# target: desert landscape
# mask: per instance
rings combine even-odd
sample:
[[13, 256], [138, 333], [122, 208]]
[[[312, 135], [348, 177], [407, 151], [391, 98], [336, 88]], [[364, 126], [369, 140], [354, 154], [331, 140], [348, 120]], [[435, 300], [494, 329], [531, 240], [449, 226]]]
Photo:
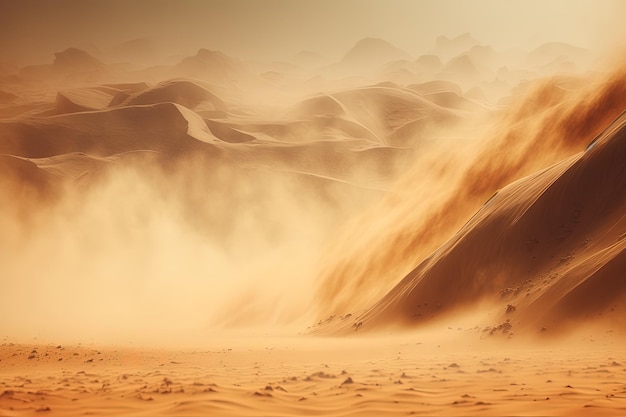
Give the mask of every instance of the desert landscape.
[[615, 0], [568, 2], [423, 1], [139, 0], [34, 2], [0, 1], [0, 235], [0, 417], [45, 415], [202, 416], [624, 416], [626, 412], [626, 68], [622, 2]]

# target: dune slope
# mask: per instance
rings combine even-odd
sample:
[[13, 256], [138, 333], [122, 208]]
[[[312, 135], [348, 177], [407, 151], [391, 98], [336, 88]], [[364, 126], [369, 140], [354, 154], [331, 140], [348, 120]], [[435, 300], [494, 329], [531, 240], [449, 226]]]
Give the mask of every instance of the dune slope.
[[492, 131], [482, 143], [480, 151], [458, 152], [446, 151], [446, 155], [436, 155], [431, 161], [425, 160], [409, 171], [399, 187], [377, 206], [358, 219], [346, 231], [330, 254], [322, 272], [323, 279], [318, 291], [324, 314], [345, 314], [366, 308], [386, 293], [421, 262], [458, 231], [495, 191], [518, 179], [535, 173], [583, 150], [592, 138], [604, 129], [625, 107], [624, 95], [626, 79], [621, 71], [608, 76], [603, 82], [590, 83], [582, 91], [563, 88], [559, 79], [542, 82], [530, 89], [523, 100], [507, 109], [499, 121], [494, 122]]
[[98, 111], [77, 113], [48, 117], [14, 119], [0, 123], [2, 138], [0, 142], [0, 153], [30, 158], [42, 158], [72, 152], [82, 152], [97, 156], [107, 156], [133, 150], [152, 150], [175, 154], [187, 150], [200, 148], [211, 151], [210, 143], [219, 140], [211, 135], [202, 119], [191, 110], [174, 103], [160, 103], [152, 105], [123, 107]]
[[534, 175], [519, 180], [497, 192], [463, 228], [412, 271], [385, 296], [362, 315], [344, 321], [337, 327], [343, 330], [403, 324], [418, 324], [461, 308], [465, 310], [485, 300], [495, 303], [496, 318], [509, 324], [499, 328], [507, 333], [517, 329], [535, 331], [549, 329], [561, 330], [572, 324], [604, 314], [611, 321], [623, 325], [623, 299], [626, 292], [626, 177], [626, 113], [624, 113], [582, 152]]

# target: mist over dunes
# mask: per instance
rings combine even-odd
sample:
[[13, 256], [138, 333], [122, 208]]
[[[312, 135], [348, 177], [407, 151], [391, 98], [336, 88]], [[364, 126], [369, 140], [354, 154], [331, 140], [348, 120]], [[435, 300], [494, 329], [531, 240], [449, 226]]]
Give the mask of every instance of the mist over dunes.
[[[3, 3], [0, 67], [0, 363], [0, 414], [9, 416], [86, 414], [215, 415], [533, 415], [622, 415], [624, 410], [623, 347], [626, 323], [626, 77], [620, 2], [478, 3], [393, 0], [389, 2], [188, 1]], [[533, 35], [521, 22], [534, 22]]]

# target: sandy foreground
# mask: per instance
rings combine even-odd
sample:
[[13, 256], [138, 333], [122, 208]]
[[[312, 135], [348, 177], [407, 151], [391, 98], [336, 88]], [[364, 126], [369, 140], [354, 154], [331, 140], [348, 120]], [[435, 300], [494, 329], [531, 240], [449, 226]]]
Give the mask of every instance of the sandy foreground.
[[16, 344], [5, 341], [0, 347], [0, 416], [54, 415], [65, 416], [90, 415], [161, 416], [287, 416], [310, 415], [345, 416], [382, 415], [475, 415], [582, 416], [597, 415], [620, 416], [626, 414], [626, 353], [619, 342], [608, 337], [603, 339], [579, 338], [576, 343], [521, 348], [510, 339], [498, 345], [482, 340], [462, 344], [454, 339], [420, 342], [420, 336], [389, 339], [360, 338], [344, 340], [303, 337], [282, 339], [226, 339], [211, 343], [211, 348], [171, 350], [126, 346], [117, 348], [92, 345]]

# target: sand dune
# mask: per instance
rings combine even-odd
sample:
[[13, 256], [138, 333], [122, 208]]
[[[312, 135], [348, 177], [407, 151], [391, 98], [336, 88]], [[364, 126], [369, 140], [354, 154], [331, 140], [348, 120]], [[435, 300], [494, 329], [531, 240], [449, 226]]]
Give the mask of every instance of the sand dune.
[[211, 152], [215, 149], [211, 144], [218, 140], [208, 130], [200, 117], [187, 108], [171, 103], [160, 103], [154, 105], [134, 106], [98, 111], [1, 122], [0, 127], [3, 137], [0, 147], [0, 153], [29, 158], [42, 158], [72, 152], [82, 152], [97, 156], [107, 156], [132, 150], [151, 150], [174, 154], [194, 149], [202, 149]]
[[156, 86], [136, 93], [130, 96], [121, 103], [122, 106], [145, 105], [169, 102], [176, 103], [191, 109], [195, 108], [201, 103], [206, 101], [210, 103], [215, 111], [226, 112], [227, 108], [224, 102], [218, 97], [207, 89], [194, 82], [187, 80], [172, 80], [163, 82]]
[[343, 57], [338, 63], [331, 65], [328, 69], [333, 73], [337, 73], [341, 75], [352, 74], [366, 74], [382, 68], [384, 64], [395, 61], [410, 60], [411, 56], [406, 52], [402, 50], [382, 39], [374, 38], [364, 38], [357, 42]]
[[466, 87], [473, 86], [487, 80], [492, 79], [492, 75], [478, 68], [473, 59], [467, 54], [462, 54], [453, 58], [445, 64], [443, 69], [437, 77], [454, 81]]
[[[186, 80], [170, 80], [148, 88], [143, 84], [114, 84], [96, 87], [62, 90], [58, 92], [53, 117], [44, 112], [38, 116], [4, 121], [0, 127], [5, 137], [0, 149], [3, 153], [30, 158], [42, 158], [74, 152], [81, 152], [93, 157], [104, 157], [131, 151], [150, 150], [170, 155], [188, 152], [204, 152], [210, 154], [222, 149], [235, 164], [250, 166], [273, 166], [341, 180], [356, 181], [363, 184], [388, 178], [396, 165], [411, 154], [410, 149], [388, 149], [416, 138], [416, 132], [425, 130], [426, 125], [454, 121], [457, 116], [413, 93], [398, 87], [375, 87], [344, 91], [305, 100], [287, 112], [288, 120], [258, 123], [244, 119], [223, 120], [229, 108], [219, 97], [195, 82]], [[213, 147], [204, 147], [200, 142], [211, 143]], [[195, 108], [205, 120], [189, 108]], [[233, 148], [225, 144], [243, 144]], [[364, 167], [375, 168], [369, 174]], [[417, 118], [419, 124], [409, 124]], [[358, 176], [370, 179], [357, 180]]]
[[[448, 109], [441, 107], [425, 98], [405, 89], [384, 87], [369, 87], [343, 92], [339, 92], [334, 95], [343, 105], [354, 119], [365, 126], [375, 134], [379, 142], [395, 146], [408, 146], [406, 141], [419, 140], [419, 135], [416, 131], [411, 135], [397, 136], [389, 136], [399, 129], [416, 120], [423, 119], [433, 123], [442, 123], [452, 124], [459, 119], [460, 115]], [[401, 139], [405, 139], [404, 143]]]
[[[13, 194], [18, 201], [26, 201], [33, 197], [30, 193], [46, 194], [51, 186], [54, 182], [53, 176], [41, 169], [33, 162], [26, 159], [8, 155], [0, 155], [0, 164], [3, 173], [2, 184], [3, 191], [8, 195]], [[26, 196], [19, 195], [26, 194]], [[4, 207], [6, 209], [11, 207]]]
[[[227, 122], [207, 121], [212, 130], [226, 142], [235, 143], [247, 142], [246, 146], [230, 147], [229, 151], [233, 158], [251, 159], [248, 153], [254, 152], [255, 165], [271, 164], [338, 179], [360, 182], [357, 177], [381, 180], [403, 164], [412, 153], [411, 149], [425, 137], [425, 130], [446, 124], [450, 125], [460, 120], [461, 115], [437, 105], [415, 93], [397, 86], [374, 86], [364, 88], [345, 90], [305, 99], [288, 110], [283, 118], [272, 123], [262, 123], [232, 120]], [[419, 146], [426, 146], [424, 140]]]
[[623, 306], [624, 282], [622, 278], [625, 271], [626, 195], [622, 192], [626, 185], [626, 115], [623, 114], [583, 152], [541, 172], [518, 181], [498, 191], [464, 227], [411, 272], [383, 298], [364, 314], [341, 324], [353, 331], [355, 323], [362, 323], [361, 328], [424, 322], [459, 308], [467, 309], [486, 300], [495, 302], [500, 313], [494, 317], [494, 328], [502, 322], [510, 323], [503, 332], [550, 330], [556, 332], [602, 315], [623, 325]]
[[[380, 297], [456, 232], [471, 215], [500, 188], [515, 180], [551, 165], [583, 149], [626, 105], [622, 98], [624, 79], [620, 71], [599, 82], [576, 92], [561, 89], [555, 81], [540, 83], [516, 106], [512, 106], [500, 123], [495, 123], [490, 142], [475, 158], [468, 160], [461, 149], [458, 158], [448, 153], [445, 159], [435, 159], [415, 168], [400, 188], [355, 225], [354, 231], [348, 230], [343, 238], [346, 243], [338, 241], [335, 251], [324, 267], [325, 283], [320, 286], [321, 301], [327, 303], [327, 311], [337, 314], [352, 313], [366, 307]], [[452, 189], [442, 190], [441, 182], [458, 184]], [[358, 287], [360, 297], [352, 296]], [[542, 117], [531, 117], [537, 110]], [[358, 239], [349, 237], [352, 232], [358, 235]], [[439, 176], [426, 175], [436, 171]]]
[[227, 55], [222, 52], [201, 48], [196, 55], [185, 58], [173, 68], [172, 72], [175, 72], [177, 76], [185, 76], [194, 78], [198, 78], [229, 84], [235, 79], [240, 76], [244, 70], [241, 64], [238, 60]]
[[443, 68], [443, 64], [440, 58], [436, 55], [430, 54], [426, 54], [428, 55], [423, 55], [417, 58], [414, 64], [418, 73], [425, 73], [429, 75], [434, 74], [440, 72]]
[[421, 94], [427, 94], [445, 92], [451, 92], [461, 96], [463, 93], [461, 87], [453, 82], [444, 80], [433, 80], [422, 83], [410, 85], [406, 87]]
[[[101, 86], [59, 90], [54, 110], [34, 115], [5, 120], [0, 127], [3, 133], [2, 153], [29, 159], [41, 169], [54, 174], [53, 182], [58, 185], [73, 181], [87, 184], [128, 163], [110, 158], [127, 153], [153, 151], [160, 153], [162, 160], [177, 159], [199, 154], [215, 162], [218, 155], [220, 168], [255, 170], [258, 177], [272, 182], [277, 172], [333, 205], [345, 207], [379, 198], [403, 164], [409, 162], [413, 151], [409, 148], [391, 147], [414, 139], [410, 130], [423, 132], [428, 125], [446, 120], [445, 110], [398, 86], [380, 87], [341, 91], [325, 97], [308, 99], [286, 112], [287, 116], [272, 122], [259, 122], [249, 117], [230, 117], [227, 106], [220, 98], [198, 83], [190, 80], [177, 79], [162, 82], [152, 87], [144, 83], [109, 84]], [[329, 109], [323, 100], [328, 100], [340, 109]], [[414, 117], [419, 117], [419, 125], [410, 125]], [[424, 108], [425, 113], [417, 114], [412, 109]], [[435, 117], [434, 112], [442, 112], [442, 118]], [[385, 97], [383, 107], [378, 101]], [[164, 162], [154, 160], [159, 167]]]
[[93, 82], [111, 79], [115, 72], [107, 65], [83, 50], [76, 48], [70, 48], [56, 53], [52, 64], [36, 65], [20, 68], [19, 75], [29, 79], [36, 79], [47, 80], [52, 79], [72, 84], [83, 82]]
[[105, 64], [88, 53], [78, 48], [69, 48], [63, 51], [55, 53], [55, 58], [52, 66], [60, 71], [69, 72], [102, 71], [106, 68]]
[[59, 114], [98, 110], [102, 110], [109, 106], [116, 94], [120, 94], [120, 91], [112, 88], [101, 87], [97, 88], [89, 88], [62, 90], [58, 92], [55, 105], [55, 113]]
[[485, 107], [479, 103], [470, 99], [460, 96], [453, 92], [436, 92], [425, 95], [425, 98], [442, 107], [459, 110], [468, 111], [476, 111], [485, 110]]
[[529, 52], [527, 57], [529, 64], [537, 67], [541, 67], [549, 64], [559, 57], [565, 57], [571, 60], [571, 62], [577, 62], [583, 65], [588, 64], [590, 54], [588, 50], [561, 42], [550, 42], [544, 44]]
[[329, 115], [339, 116], [345, 113], [346, 111], [342, 105], [337, 99], [330, 95], [321, 95], [307, 99], [297, 104], [293, 110], [293, 116], [298, 117], [307, 117]]
[[479, 41], [474, 38], [470, 33], [465, 33], [453, 38], [446, 36], [438, 36], [435, 41], [435, 50], [437, 54], [445, 59], [449, 59], [471, 49], [473, 47], [479, 45]]

